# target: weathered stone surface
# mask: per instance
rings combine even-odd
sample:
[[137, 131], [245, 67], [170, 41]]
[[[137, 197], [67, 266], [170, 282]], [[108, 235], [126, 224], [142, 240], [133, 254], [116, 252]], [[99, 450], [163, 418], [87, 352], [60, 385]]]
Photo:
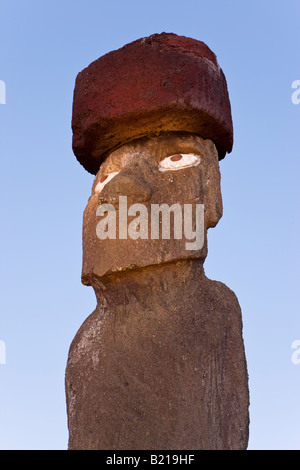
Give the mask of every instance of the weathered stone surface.
[[89, 172], [96, 174], [107, 152], [137, 138], [168, 132], [190, 132], [213, 141], [217, 147], [220, 159], [232, 150], [233, 134], [231, 112], [226, 81], [225, 77], [217, 62], [215, 54], [203, 42], [173, 34], [161, 33], [135, 41], [118, 50], [110, 52], [92, 63], [77, 75], [74, 93], [72, 125], [73, 133], [73, 150], [79, 161]]
[[102, 280], [102, 286], [94, 286], [98, 301], [97, 307], [80, 328], [70, 348], [66, 377], [66, 383], [69, 425], [69, 449], [142, 450], [246, 449], [248, 440], [248, 407], [247, 374], [242, 337], [242, 328], [240, 307], [234, 293], [223, 284], [206, 278], [200, 260], [187, 260], [169, 265], [160, 265], [113, 275], [109, 278]]
[[[235, 294], [222, 283], [210, 280], [205, 276], [203, 264], [207, 254], [207, 230], [216, 225], [222, 215], [219, 161], [232, 146], [232, 124], [226, 82], [213, 54], [206, 45], [188, 38], [162, 34], [137, 41], [96, 61], [78, 76], [75, 87], [73, 116], [74, 148], [77, 157], [87, 170], [96, 174], [91, 196], [84, 213], [82, 282], [93, 287], [97, 300], [97, 307], [80, 328], [71, 344], [66, 370], [66, 388], [69, 434], [69, 449], [153, 450], [246, 449], [248, 440], [249, 400], [247, 368], [243, 341], [241, 310]], [[185, 219], [171, 219], [170, 238], [152, 237], [153, 220], [149, 219], [142, 237], [131, 237], [118, 226], [115, 239], [98, 236], [105, 220], [125, 220], [128, 230], [136, 213], [123, 219], [121, 199], [126, 197], [127, 207], [137, 207], [148, 216], [156, 205], [204, 206], [202, 243], [191, 250], [187, 249]], [[184, 229], [180, 238], [177, 231], [182, 224]], [[139, 219], [138, 232], [146, 220]], [[106, 214], [98, 213], [105, 206]], [[192, 228], [197, 231], [197, 219]]]
[[[82, 279], [84, 284], [91, 285], [93, 277], [101, 277], [113, 272], [191, 258], [205, 259], [207, 253], [206, 234], [207, 229], [216, 225], [222, 214], [222, 202], [220, 188], [220, 175], [217, 151], [212, 141], [204, 140], [197, 136], [182, 134], [171, 134], [153, 138], [140, 140], [124, 146], [111, 153], [101, 167], [95, 178], [91, 196], [84, 213], [83, 226], [83, 258]], [[173, 223], [170, 232], [170, 239], [151, 239], [151, 228], [150, 221], [151, 207], [155, 204], [166, 204], [170, 206], [177, 203], [186, 204], [205, 204], [205, 242], [202, 250], [186, 250], [186, 238], [174, 239]], [[119, 195], [127, 197], [127, 207], [135, 203], [143, 203], [147, 209], [149, 216], [148, 239], [141, 239], [133, 240], [129, 236], [125, 239], [110, 239], [100, 240], [95, 233], [100, 217], [96, 216], [97, 205], [106, 203], [111, 204], [116, 208], [117, 220], [119, 216]], [[177, 153], [193, 153], [199, 156], [201, 160], [199, 166], [186, 168], [179, 171], [171, 171], [163, 172], [159, 171], [159, 162], [165, 158]], [[100, 193], [96, 192], [97, 184], [105, 174], [120, 171], [103, 189]], [[128, 224], [133, 218], [128, 217]]]

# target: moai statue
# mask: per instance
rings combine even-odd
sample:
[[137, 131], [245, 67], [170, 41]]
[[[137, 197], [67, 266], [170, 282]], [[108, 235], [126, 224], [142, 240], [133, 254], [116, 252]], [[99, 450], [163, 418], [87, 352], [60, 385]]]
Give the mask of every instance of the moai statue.
[[96, 60], [77, 76], [74, 94], [72, 127], [74, 153], [86, 170], [96, 175], [91, 195], [84, 213], [82, 283], [94, 288], [97, 300], [96, 310], [82, 324], [71, 345], [66, 370], [66, 390], [70, 449], [149, 450], [246, 449], [248, 441], [248, 379], [243, 340], [241, 311], [235, 294], [221, 282], [213, 281], [205, 276], [203, 264], [207, 254], [207, 229], [216, 225], [222, 214], [219, 162], [232, 149], [233, 137], [231, 113], [226, 80], [213, 52], [202, 42], [173, 34], [162, 33], [135, 41]]

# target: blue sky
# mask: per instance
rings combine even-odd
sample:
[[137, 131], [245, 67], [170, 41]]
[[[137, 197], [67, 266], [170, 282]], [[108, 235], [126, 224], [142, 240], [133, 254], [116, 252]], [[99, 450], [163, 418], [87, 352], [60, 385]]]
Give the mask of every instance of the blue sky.
[[300, 338], [299, 299], [299, 140], [300, 106], [292, 103], [292, 82], [300, 79], [299, 45], [300, 0], [276, 1], [249, 1], [153, 0], [149, 2], [128, 1], [0, 0], [0, 79], [6, 83], [6, 104], [0, 104], [0, 190], [1, 194], [0, 339], [6, 346], [5, 364], [0, 364], [0, 449], [65, 449], [67, 445], [67, 425], [64, 385], [64, 374], [69, 346], [78, 328], [95, 307], [95, 298], [92, 289], [81, 285], [81, 238], [82, 214], [89, 196], [93, 179], [76, 160], [71, 147], [71, 117], [74, 83], [77, 73], [98, 57], [131, 41], [155, 33], [172, 32], [204, 41], [215, 53], [227, 79], [234, 123], [234, 149], [221, 163], [224, 215], [216, 228], [210, 230], [208, 236], [208, 255], [205, 266], [207, 276], [226, 283], [237, 295], [243, 312], [244, 336], [248, 366], [251, 404], [249, 449], [300, 449], [300, 409], [299, 405], [300, 365], [292, 362], [292, 343]]

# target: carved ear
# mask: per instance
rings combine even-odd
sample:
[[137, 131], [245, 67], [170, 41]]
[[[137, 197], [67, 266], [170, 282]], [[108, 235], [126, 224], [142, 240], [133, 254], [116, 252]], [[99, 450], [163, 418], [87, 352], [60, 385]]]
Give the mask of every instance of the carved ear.
[[221, 178], [219, 166], [218, 153], [216, 148], [214, 144], [211, 140], [205, 140], [204, 142], [206, 147], [207, 157], [205, 168], [205, 194], [204, 198], [205, 210], [205, 225], [207, 229], [213, 227], [215, 227], [222, 216], [223, 212], [223, 208], [221, 190], [220, 184]]

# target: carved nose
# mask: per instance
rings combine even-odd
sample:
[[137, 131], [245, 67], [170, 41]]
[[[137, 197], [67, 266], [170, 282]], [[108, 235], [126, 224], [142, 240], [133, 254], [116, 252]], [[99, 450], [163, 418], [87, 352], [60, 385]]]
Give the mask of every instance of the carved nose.
[[98, 204], [109, 203], [114, 205], [118, 203], [119, 196], [127, 196], [127, 200], [129, 204], [139, 203], [143, 203], [149, 201], [151, 197], [152, 191], [149, 185], [145, 180], [141, 174], [136, 174], [135, 172], [127, 171], [122, 171], [105, 185], [98, 197]]

